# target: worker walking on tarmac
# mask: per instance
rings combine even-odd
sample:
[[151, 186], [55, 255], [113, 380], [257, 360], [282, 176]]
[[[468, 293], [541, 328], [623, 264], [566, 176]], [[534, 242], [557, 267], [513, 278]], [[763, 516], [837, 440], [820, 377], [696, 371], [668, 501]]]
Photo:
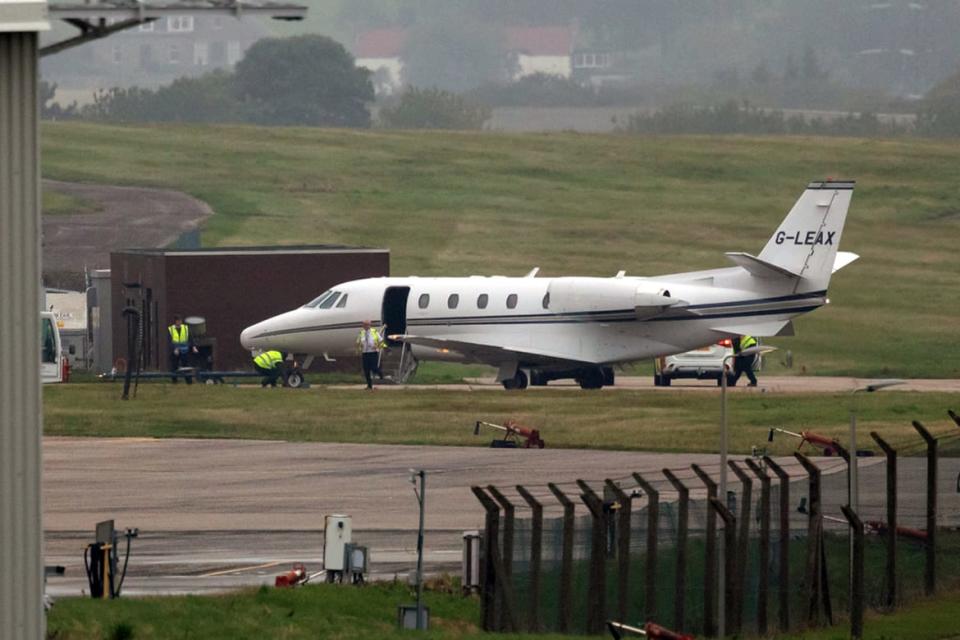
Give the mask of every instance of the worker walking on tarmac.
[[745, 335], [740, 337], [734, 337], [732, 341], [733, 349], [735, 355], [734, 362], [734, 376], [731, 381], [731, 384], [736, 384], [742, 374], [745, 374], [750, 381], [748, 386], [753, 387], [757, 387], [757, 379], [753, 371], [753, 364], [755, 359], [755, 355], [739, 355], [745, 350], [758, 344], [757, 339], [749, 335]]
[[[168, 327], [170, 342], [170, 370], [172, 383], [177, 384], [178, 370], [189, 368], [188, 357], [190, 352], [198, 354], [198, 350], [190, 341], [189, 327], [184, 324], [180, 315], [174, 315], [173, 324]], [[192, 384], [193, 379], [192, 375], [186, 374], [184, 376], [187, 384]]]
[[372, 374], [376, 373], [381, 381], [384, 377], [380, 367], [380, 358], [381, 352], [387, 346], [377, 329], [372, 327], [371, 321], [365, 320], [362, 324], [362, 328], [356, 340], [357, 350], [361, 354], [363, 371], [368, 390], [373, 390]]
[[276, 387], [278, 378], [284, 375], [285, 369], [283, 365], [287, 354], [274, 350], [261, 352], [253, 358], [254, 366], [255, 370], [262, 375], [261, 386], [264, 388], [268, 386]]

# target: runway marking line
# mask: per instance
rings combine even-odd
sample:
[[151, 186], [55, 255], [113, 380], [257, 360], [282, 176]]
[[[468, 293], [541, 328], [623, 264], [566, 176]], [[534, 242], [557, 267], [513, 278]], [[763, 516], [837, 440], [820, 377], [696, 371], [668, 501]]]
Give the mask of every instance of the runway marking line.
[[272, 567], [280, 565], [284, 561], [274, 561], [259, 565], [247, 567], [242, 567], [233, 569], [223, 570], [202, 574], [198, 576], [202, 578], [209, 577], [213, 577], [235, 573], [259, 569]]

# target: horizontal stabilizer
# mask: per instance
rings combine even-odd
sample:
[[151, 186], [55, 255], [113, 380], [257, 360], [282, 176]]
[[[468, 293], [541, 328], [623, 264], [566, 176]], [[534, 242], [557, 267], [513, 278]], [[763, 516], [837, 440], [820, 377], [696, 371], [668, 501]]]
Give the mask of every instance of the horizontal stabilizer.
[[859, 255], [851, 252], [837, 252], [832, 270], [832, 273], [835, 273], [846, 266], [847, 266], [859, 258]]
[[727, 252], [725, 255], [733, 262], [742, 267], [756, 277], [765, 278], [785, 278], [795, 279], [800, 277], [800, 275], [792, 272], [785, 268], [766, 261], [747, 253], [741, 252]]
[[791, 320], [777, 320], [779, 321], [758, 322], [754, 321], [739, 323], [732, 321], [728, 323], [711, 327], [711, 330], [726, 334], [743, 335], [749, 335], [757, 337], [782, 337], [795, 335], [793, 324]]

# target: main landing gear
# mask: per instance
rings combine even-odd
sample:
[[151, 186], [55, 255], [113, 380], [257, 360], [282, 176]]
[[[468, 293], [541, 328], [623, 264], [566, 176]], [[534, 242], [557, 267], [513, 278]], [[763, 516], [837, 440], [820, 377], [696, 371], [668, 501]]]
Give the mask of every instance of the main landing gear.
[[551, 370], [529, 369], [529, 376], [524, 370], [518, 369], [513, 378], [502, 381], [504, 388], [511, 390], [525, 389], [528, 385], [537, 386], [544, 386], [552, 380], [573, 378], [579, 384], [582, 389], [599, 389], [605, 386], [614, 386], [615, 378], [613, 367], [597, 367], [588, 367], [566, 370]]

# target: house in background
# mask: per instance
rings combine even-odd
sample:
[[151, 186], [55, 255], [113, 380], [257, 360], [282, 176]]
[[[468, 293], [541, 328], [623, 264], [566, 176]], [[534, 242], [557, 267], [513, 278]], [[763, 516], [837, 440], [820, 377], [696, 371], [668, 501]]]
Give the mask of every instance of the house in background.
[[[546, 26], [542, 27], [509, 27], [504, 30], [503, 37], [508, 52], [516, 56], [518, 66], [513, 79], [540, 73], [560, 76], [566, 78], [571, 77], [573, 69], [572, 58], [577, 31], [571, 26]], [[358, 34], [352, 50], [358, 66], [368, 68], [373, 74], [372, 79], [378, 95], [391, 95], [403, 87], [403, 51], [409, 36], [409, 30], [398, 27], [369, 30]]]
[[514, 80], [539, 73], [570, 78], [572, 71], [572, 55], [574, 51], [575, 31], [572, 26], [547, 26], [543, 27], [510, 27], [505, 30], [506, 41], [509, 52], [517, 55], [518, 71], [514, 76]]
[[42, 79], [58, 84], [58, 99], [62, 99], [59, 92], [92, 94], [95, 90], [116, 87], [132, 87], [155, 88], [185, 76], [197, 76], [218, 69], [232, 69], [252, 44], [270, 33], [261, 21], [239, 20], [230, 17], [185, 15], [167, 17], [120, 32], [106, 39], [97, 40], [43, 59], [41, 65]]

